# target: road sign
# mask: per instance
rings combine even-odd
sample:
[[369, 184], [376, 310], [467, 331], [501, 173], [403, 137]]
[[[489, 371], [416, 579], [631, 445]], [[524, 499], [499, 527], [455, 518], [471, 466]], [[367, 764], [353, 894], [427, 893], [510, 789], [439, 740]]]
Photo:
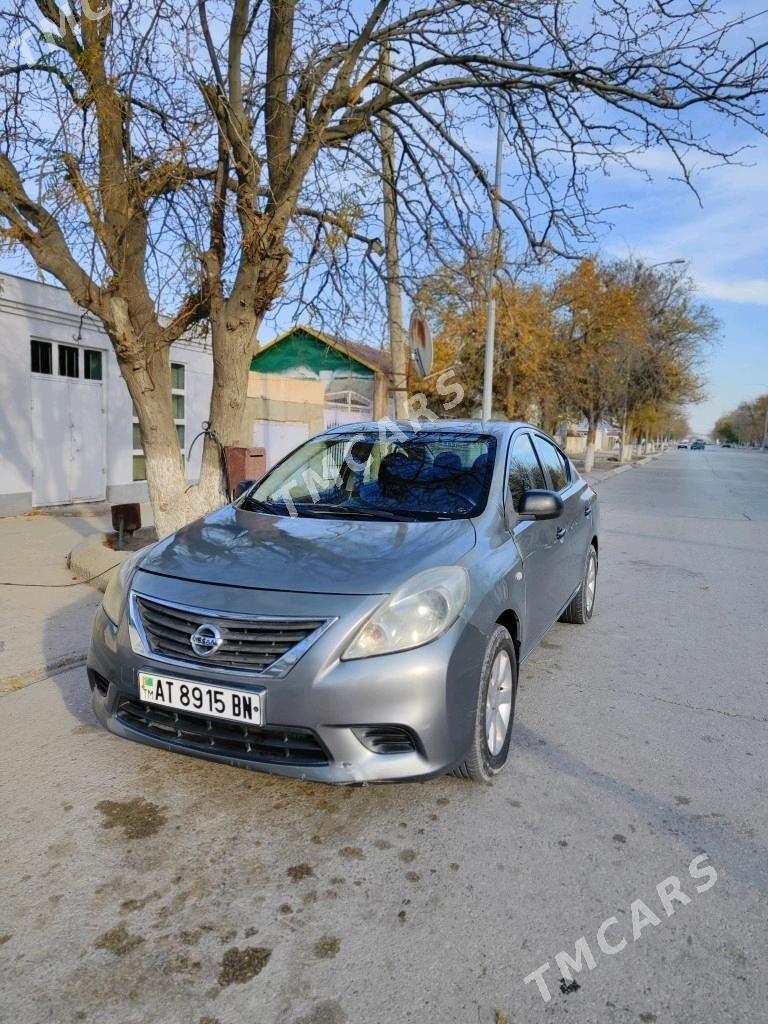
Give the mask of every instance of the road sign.
[[431, 332], [426, 320], [419, 312], [414, 312], [411, 317], [409, 331], [409, 344], [413, 355], [413, 359], [418, 375], [422, 378], [426, 377], [431, 371], [433, 362], [433, 348]]

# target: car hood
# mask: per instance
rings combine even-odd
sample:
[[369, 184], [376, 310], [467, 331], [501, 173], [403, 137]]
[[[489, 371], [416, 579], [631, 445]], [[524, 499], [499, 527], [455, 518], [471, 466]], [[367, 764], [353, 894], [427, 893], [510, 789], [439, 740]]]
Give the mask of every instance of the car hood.
[[442, 520], [426, 522], [382, 522], [348, 519], [319, 519], [269, 515], [227, 506], [185, 527], [157, 543], [141, 563], [142, 571], [196, 581], [279, 591], [338, 594], [387, 594], [416, 572], [439, 565], [454, 564], [473, 548], [477, 536], [470, 520]]

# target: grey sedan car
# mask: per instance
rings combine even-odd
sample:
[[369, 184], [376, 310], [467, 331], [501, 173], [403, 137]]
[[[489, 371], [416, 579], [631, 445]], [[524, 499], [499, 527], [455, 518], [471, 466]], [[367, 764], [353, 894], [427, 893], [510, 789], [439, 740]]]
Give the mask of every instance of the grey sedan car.
[[463, 778], [487, 780], [502, 768], [508, 757], [520, 666], [558, 619], [583, 624], [592, 616], [597, 578], [598, 508], [596, 494], [550, 437], [528, 424], [439, 421], [416, 425], [384, 422], [336, 427], [304, 443], [232, 503], [134, 555], [112, 577], [95, 620], [87, 668], [96, 715], [109, 730], [128, 739], [237, 766], [332, 783], [417, 779], [452, 771]]

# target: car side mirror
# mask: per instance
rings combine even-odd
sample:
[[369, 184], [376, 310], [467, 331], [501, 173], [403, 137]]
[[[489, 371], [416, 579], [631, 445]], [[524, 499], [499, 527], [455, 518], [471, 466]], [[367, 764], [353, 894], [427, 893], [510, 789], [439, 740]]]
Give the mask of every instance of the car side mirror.
[[257, 482], [254, 480], [243, 480], [236, 484], [233, 490], [233, 501], [237, 500]]
[[532, 520], [544, 520], [557, 518], [562, 514], [564, 506], [561, 498], [555, 491], [540, 489], [532, 489], [523, 493], [519, 501], [518, 514], [520, 518]]

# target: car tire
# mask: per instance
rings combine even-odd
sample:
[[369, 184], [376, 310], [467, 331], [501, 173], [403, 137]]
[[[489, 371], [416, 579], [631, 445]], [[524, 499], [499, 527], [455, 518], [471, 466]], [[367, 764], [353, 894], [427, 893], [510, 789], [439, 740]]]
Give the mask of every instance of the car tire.
[[453, 774], [459, 778], [475, 781], [488, 781], [502, 769], [507, 761], [513, 724], [518, 678], [517, 656], [514, 643], [508, 631], [500, 624], [494, 630], [488, 640], [481, 670], [472, 743], [462, 762], [453, 769]]
[[591, 543], [587, 559], [584, 574], [578, 591], [560, 617], [561, 622], [576, 624], [586, 624], [592, 617], [596, 595], [597, 569], [597, 553], [594, 547]]

